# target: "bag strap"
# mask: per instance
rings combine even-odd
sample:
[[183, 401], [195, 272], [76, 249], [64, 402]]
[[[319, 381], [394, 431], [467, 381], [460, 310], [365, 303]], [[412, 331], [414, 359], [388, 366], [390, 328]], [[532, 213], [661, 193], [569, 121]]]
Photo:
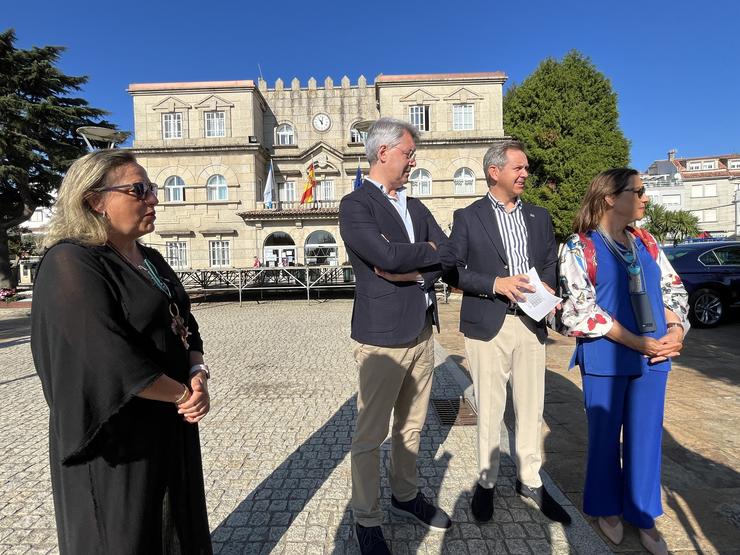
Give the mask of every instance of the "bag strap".
[[594, 286], [596, 285], [596, 274], [597, 266], [595, 246], [591, 238], [584, 232], [579, 232], [578, 235], [580, 240], [583, 245], [584, 254], [587, 272], [589, 279]]

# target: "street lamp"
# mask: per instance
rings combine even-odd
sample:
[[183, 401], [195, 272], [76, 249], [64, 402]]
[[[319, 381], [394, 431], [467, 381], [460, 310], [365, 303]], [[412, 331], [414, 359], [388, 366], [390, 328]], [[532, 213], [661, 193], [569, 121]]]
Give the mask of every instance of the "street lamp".
[[107, 144], [106, 148], [115, 148], [115, 145], [124, 142], [130, 136], [130, 132], [120, 131], [104, 127], [94, 126], [83, 126], [76, 129], [79, 136], [83, 138], [90, 152], [99, 149], [92, 144], [94, 142]]

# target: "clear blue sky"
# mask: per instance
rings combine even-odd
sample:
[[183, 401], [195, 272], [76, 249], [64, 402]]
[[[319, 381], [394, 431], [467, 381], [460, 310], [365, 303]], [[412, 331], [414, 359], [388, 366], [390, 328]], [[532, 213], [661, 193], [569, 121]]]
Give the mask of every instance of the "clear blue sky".
[[740, 152], [740, 3], [736, 0], [618, 0], [534, 0], [529, 2], [408, 0], [334, 1], [256, 0], [95, 2], [76, 0], [3, 0], [0, 9], [0, 29], [16, 28], [18, 47], [53, 44], [68, 47], [59, 65], [67, 74], [90, 76], [83, 94], [94, 106], [110, 111], [109, 119], [125, 130], [133, 129], [132, 101], [126, 90], [128, 83], [252, 79], [258, 78], [258, 62], [270, 86], [278, 76], [287, 82], [297, 76], [304, 85], [311, 75], [321, 82], [328, 74], [337, 82], [346, 73], [354, 83], [361, 73], [372, 82], [377, 74], [503, 71], [510, 77], [506, 85], [523, 81], [545, 57], [561, 58], [570, 49], [579, 49], [610, 79], [618, 97], [622, 129], [632, 145], [632, 165], [644, 171], [653, 159], [665, 158], [669, 148], [677, 148], [679, 157]]

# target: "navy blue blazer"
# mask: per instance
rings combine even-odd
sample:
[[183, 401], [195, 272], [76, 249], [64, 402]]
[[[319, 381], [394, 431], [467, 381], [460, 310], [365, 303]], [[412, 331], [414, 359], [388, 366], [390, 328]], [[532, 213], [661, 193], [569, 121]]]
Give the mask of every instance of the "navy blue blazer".
[[[463, 209], [457, 210], [454, 214], [453, 227], [450, 239], [453, 244], [457, 259], [456, 268], [446, 272], [445, 280], [464, 292], [460, 316], [460, 330], [466, 337], [487, 341], [493, 338], [499, 331], [504, 321], [509, 300], [506, 296], [493, 294], [493, 285], [495, 277], [509, 277], [508, 259], [490, 199], [486, 196]], [[556, 283], [557, 249], [551, 216], [546, 209], [523, 202], [522, 209], [528, 236], [527, 247], [530, 267], [535, 267], [542, 281], [555, 290]], [[543, 341], [547, 334], [546, 324], [543, 320], [536, 323], [536, 332], [539, 339]]]
[[[418, 199], [407, 197], [407, 207], [413, 223], [415, 242], [411, 243], [403, 221], [396, 209], [375, 184], [365, 180], [360, 188], [343, 197], [339, 211], [340, 233], [347, 249], [350, 262], [354, 270], [356, 282], [350, 336], [358, 342], [380, 346], [392, 346], [411, 342], [419, 336], [425, 324], [427, 310], [426, 291], [433, 291], [434, 284], [441, 274], [440, 256], [446, 256], [448, 261], [455, 257], [448, 239], [430, 212]], [[375, 274], [374, 267], [393, 273], [421, 272], [425, 283], [388, 281]], [[432, 293], [434, 320], [439, 331], [436, 299]], [[428, 241], [434, 242], [438, 250], [429, 245]]]

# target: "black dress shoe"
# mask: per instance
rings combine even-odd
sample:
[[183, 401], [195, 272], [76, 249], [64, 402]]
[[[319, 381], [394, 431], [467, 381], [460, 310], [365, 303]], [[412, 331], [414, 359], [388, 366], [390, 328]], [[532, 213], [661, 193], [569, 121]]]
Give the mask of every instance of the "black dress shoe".
[[381, 526], [365, 527], [355, 523], [355, 535], [361, 555], [392, 555], [385, 541]]
[[425, 498], [421, 492], [417, 492], [417, 497], [407, 502], [399, 502], [392, 494], [391, 499], [391, 512], [405, 517], [412, 518], [424, 526], [435, 531], [444, 531], [451, 527], [451, 521], [448, 515], [441, 509], [433, 505]]
[[471, 503], [471, 510], [474, 518], [479, 522], [486, 522], [491, 520], [494, 512], [493, 499], [494, 489], [492, 488], [488, 489], [483, 487], [477, 483]]
[[535, 503], [540, 510], [548, 519], [568, 525], [571, 523], [571, 518], [567, 512], [563, 509], [561, 505], [554, 500], [543, 486], [532, 488], [523, 484], [518, 479], [516, 482], [516, 492], [523, 497], [530, 499]]

